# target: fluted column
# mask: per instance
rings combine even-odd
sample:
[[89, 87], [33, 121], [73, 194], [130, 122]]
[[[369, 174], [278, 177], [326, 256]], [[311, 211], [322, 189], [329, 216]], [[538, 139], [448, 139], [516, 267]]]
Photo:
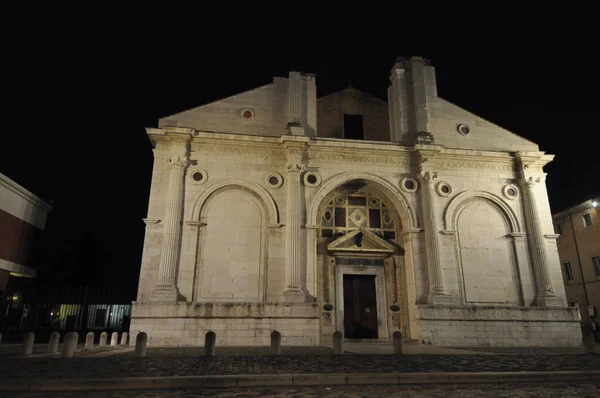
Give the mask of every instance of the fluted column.
[[285, 287], [283, 293], [285, 301], [304, 301], [304, 294], [301, 284], [301, 267], [302, 255], [301, 250], [302, 246], [301, 235], [301, 198], [300, 179], [304, 166], [296, 163], [286, 163], [286, 170], [286, 222], [285, 226], [286, 232], [286, 257], [285, 280]]
[[539, 306], [564, 306], [563, 301], [554, 294], [550, 275], [544, 238], [539, 215], [535, 191], [536, 185], [540, 183], [542, 177], [525, 177], [520, 180], [522, 188], [525, 192], [524, 199], [525, 214], [529, 232], [527, 235], [531, 253], [531, 257], [533, 262], [536, 282], [536, 294], [535, 303]]
[[168, 158], [169, 170], [169, 178], [163, 235], [162, 248], [159, 266], [158, 281], [156, 288], [153, 293], [153, 300], [166, 301], [176, 301], [178, 297], [178, 290], [176, 285], [177, 275], [177, 265], [181, 235], [181, 228], [184, 193], [184, 174], [188, 161], [187, 156], [175, 156]]
[[426, 244], [426, 252], [428, 265], [429, 285], [428, 304], [451, 304], [453, 301], [452, 296], [446, 291], [440, 257], [440, 242], [437, 221], [437, 211], [434, 199], [434, 182], [437, 178], [437, 172], [425, 171], [421, 173], [422, 189], [422, 199], [424, 218], [424, 224]]

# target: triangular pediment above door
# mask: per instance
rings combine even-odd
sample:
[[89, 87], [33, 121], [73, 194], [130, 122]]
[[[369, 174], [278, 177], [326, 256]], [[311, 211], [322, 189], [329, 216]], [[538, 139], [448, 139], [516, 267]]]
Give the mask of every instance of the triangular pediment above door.
[[395, 251], [395, 247], [370, 231], [366, 229], [356, 229], [328, 244], [327, 249], [330, 252], [345, 252], [376, 253], [387, 253], [391, 254]]

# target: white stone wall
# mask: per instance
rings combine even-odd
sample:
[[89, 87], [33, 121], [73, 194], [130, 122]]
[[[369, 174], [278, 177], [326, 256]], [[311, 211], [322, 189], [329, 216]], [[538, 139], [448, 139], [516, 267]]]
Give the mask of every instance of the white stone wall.
[[[389, 332], [407, 325], [409, 338], [439, 345], [578, 345], [578, 315], [563, 307], [532, 307], [538, 289], [529, 245], [532, 237], [524, 211], [527, 198], [519, 181], [525, 174], [543, 176], [542, 157], [536, 145], [436, 97], [434, 68], [425, 65], [423, 73], [401, 72], [390, 89], [390, 131], [398, 142], [352, 141], [317, 137], [315, 76], [301, 75], [301, 118], [307, 137], [284, 136], [288, 120], [288, 79], [276, 78], [272, 84], [160, 120], [160, 125], [189, 127], [189, 165], [186, 171], [179, 259], [176, 272], [181, 302], [167, 305], [148, 303], [158, 276], [169, 175], [166, 158], [183, 149], [174, 143], [167, 127], [150, 134], [157, 140], [138, 296], [132, 319], [132, 342], [139, 331], [148, 332], [151, 345], [202, 345], [206, 331], [216, 331], [218, 345], [267, 345], [271, 329], [282, 332], [284, 344], [309, 345], [328, 342], [336, 324], [335, 311], [324, 312], [326, 282], [330, 291], [329, 303], [335, 302], [335, 281], [322, 270], [330, 260], [323, 249], [316, 251], [321, 205], [336, 189], [348, 182], [361, 180], [384, 196], [403, 226], [395, 238], [404, 251], [397, 296], [402, 307], [399, 313], [388, 312]], [[535, 185], [536, 205], [544, 238], [550, 280], [559, 303], [565, 296], [545, 184]], [[291, 235], [287, 229], [292, 220], [286, 219], [290, 170], [317, 173], [318, 183], [306, 184], [300, 176], [299, 230]], [[300, 286], [307, 295], [301, 303], [284, 302], [284, 289], [296, 284], [294, 262], [285, 263], [290, 241], [300, 240]], [[425, 171], [432, 179], [433, 219], [424, 217], [423, 185], [412, 191], [401, 186], [404, 177], [418, 178]], [[439, 289], [440, 274], [451, 308], [431, 307], [431, 290]], [[435, 136], [435, 145], [416, 144], [415, 125], [425, 126]], [[432, 244], [431, 229], [439, 239], [439, 272], [426, 248]], [[515, 152], [524, 149], [532, 167], [522, 167]], [[464, 136], [455, 131], [458, 123], [471, 126], [471, 134]], [[244, 121], [240, 111], [251, 108], [256, 116]], [[409, 87], [421, 90], [418, 104], [411, 98]], [[267, 181], [271, 175], [282, 179], [282, 184], [272, 185]], [[388, 303], [391, 299], [391, 280], [386, 280]], [[506, 195], [508, 185], [517, 191], [515, 198]], [[413, 76], [422, 76], [423, 84], [413, 84]], [[204, 176], [198, 182], [192, 177], [198, 172]], [[392, 278], [387, 268], [384, 278]]]
[[[286, 133], [286, 126], [288, 122], [288, 79], [277, 77], [272, 83], [223, 99], [169, 116], [159, 120], [159, 126], [191, 127], [199, 131], [273, 136], [278, 137]], [[316, 135], [316, 92], [315, 77], [308, 75], [301, 75], [301, 120], [306, 130], [306, 134], [310, 136]], [[252, 118], [245, 118], [242, 112], [247, 109], [253, 113]]]
[[564, 347], [581, 346], [582, 342], [579, 311], [575, 308], [569, 308], [507, 307], [497, 306], [479, 307], [475, 306], [433, 309], [421, 306], [419, 310], [419, 317], [422, 333], [422, 342], [440, 346], [534, 346], [541, 347], [560, 346]]

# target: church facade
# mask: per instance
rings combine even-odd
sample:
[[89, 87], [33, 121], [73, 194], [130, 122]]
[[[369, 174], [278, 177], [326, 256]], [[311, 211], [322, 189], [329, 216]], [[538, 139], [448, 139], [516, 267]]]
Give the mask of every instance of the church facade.
[[345, 339], [375, 339], [387, 342], [397, 329], [408, 340], [442, 346], [581, 346], [579, 309], [567, 305], [542, 166], [553, 159], [536, 145], [437, 96], [434, 66], [422, 57], [398, 58], [391, 72], [387, 103], [353, 88], [317, 98], [316, 76], [298, 72], [275, 78], [271, 84], [160, 119], [158, 127], [146, 129], [154, 147], [154, 164], [138, 294], [132, 310], [131, 342], [140, 331], [148, 333], [149, 345], [203, 345], [205, 333], [215, 331], [218, 345], [269, 345], [271, 331], [280, 330], [284, 345], [329, 345], [334, 331], [343, 331]]

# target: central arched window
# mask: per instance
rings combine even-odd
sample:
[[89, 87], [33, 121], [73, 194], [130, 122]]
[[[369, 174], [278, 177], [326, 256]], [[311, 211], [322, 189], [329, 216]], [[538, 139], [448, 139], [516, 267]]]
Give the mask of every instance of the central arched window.
[[335, 238], [358, 228], [363, 228], [368, 229], [377, 235], [384, 239], [395, 239], [396, 235], [394, 219], [393, 215], [378, 193], [366, 186], [362, 185], [346, 185], [339, 189], [325, 207], [321, 215], [320, 236], [326, 238]]

